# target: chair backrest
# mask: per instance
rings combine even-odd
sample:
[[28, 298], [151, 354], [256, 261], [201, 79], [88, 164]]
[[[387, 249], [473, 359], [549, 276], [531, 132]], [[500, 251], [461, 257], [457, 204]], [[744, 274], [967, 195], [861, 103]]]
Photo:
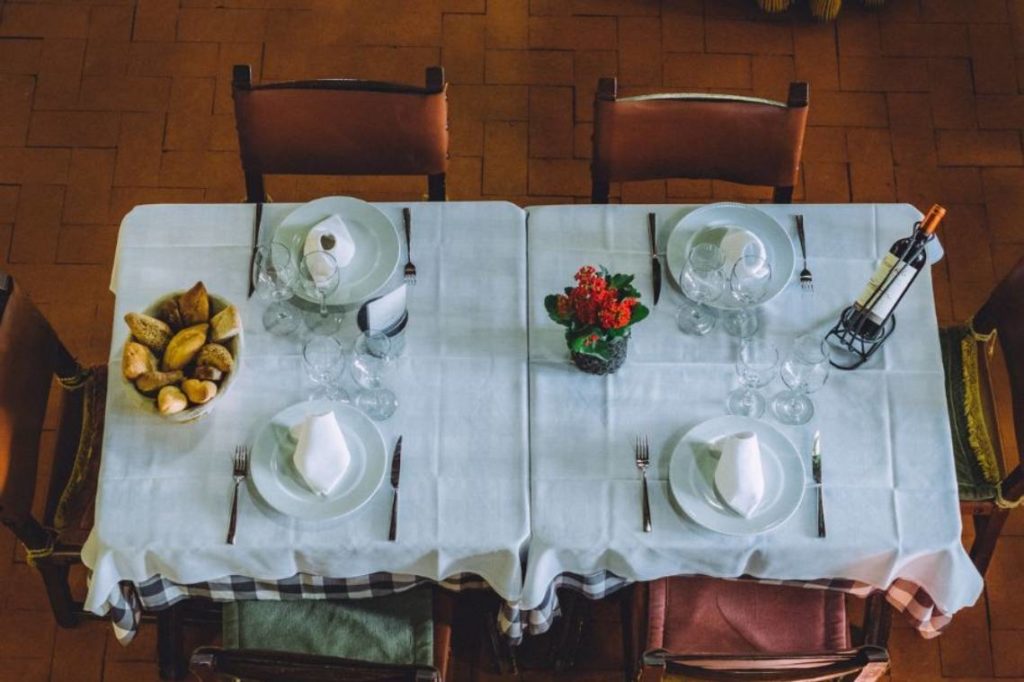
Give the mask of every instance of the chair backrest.
[[232, 86], [241, 159], [246, 182], [247, 202], [264, 201], [263, 174], [356, 175], [428, 175], [428, 196], [432, 200], [444, 200], [448, 145], [446, 84], [442, 67], [427, 68], [425, 87], [347, 79], [315, 80], [252, 85], [250, 66], [235, 65]]
[[674, 682], [694, 681], [733, 682], [745, 681], [802, 682], [844, 681], [870, 682], [880, 679], [888, 668], [889, 657], [886, 649], [876, 646], [864, 646], [857, 649], [839, 652], [792, 654], [749, 654], [743, 655], [713, 654], [693, 654], [679, 655], [661, 651], [646, 652], [644, 656], [644, 682], [648, 682], [652, 677]]
[[190, 669], [204, 680], [218, 680], [228, 676], [254, 682], [433, 682], [439, 679], [437, 670], [431, 667], [411, 665], [390, 665], [370, 663], [339, 658], [277, 651], [251, 650], [229, 650], [212, 647], [201, 647], [191, 655]]
[[[988, 334], [994, 331], [1004, 357], [1012, 396], [1013, 425], [1018, 441], [1018, 447], [1022, 455], [1020, 462], [1024, 463], [1024, 257], [997, 286], [973, 318], [973, 329], [980, 334]], [[1019, 466], [1004, 480], [1002, 494], [1008, 500], [1016, 499], [1024, 495], [1024, 470]], [[985, 353], [979, 355], [984, 361]]]
[[54, 375], [71, 376], [78, 372], [78, 365], [40, 312], [13, 278], [0, 271], [0, 521], [15, 528], [15, 533], [31, 513], [41, 434]]
[[807, 83], [795, 82], [790, 85], [787, 103], [747, 97], [700, 94], [658, 94], [618, 99], [616, 78], [601, 78], [595, 98], [592, 174], [592, 202], [607, 203], [610, 182], [675, 178], [726, 180], [743, 184], [773, 186], [775, 203], [789, 203], [797, 180], [808, 110], [809, 90]]

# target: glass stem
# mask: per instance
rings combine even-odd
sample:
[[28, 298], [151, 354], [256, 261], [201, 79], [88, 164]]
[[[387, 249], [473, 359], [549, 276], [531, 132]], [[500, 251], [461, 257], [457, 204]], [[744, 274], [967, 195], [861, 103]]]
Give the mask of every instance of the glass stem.
[[319, 313], [321, 318], [327, 318], [326, 294], [321, 290], [319, 293], [320, 304], [320, 308]]

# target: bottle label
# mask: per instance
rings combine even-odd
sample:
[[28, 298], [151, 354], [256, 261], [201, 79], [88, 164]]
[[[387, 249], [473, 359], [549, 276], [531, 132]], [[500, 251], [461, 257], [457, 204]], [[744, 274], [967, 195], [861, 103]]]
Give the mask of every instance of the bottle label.
[[869, 281], [867, 285], [856, 301], [857, 307], [864, 310], [868, 303], [883, 284], [894, 267], [903, 266], [886, 291], [874, 301], [872, 308], [868, 313], [869, 319], [876, 324], [880, 324], [891, 312], [900, 298], [909, 286], [917, 272], [913, 266], [904, 263], [896, 256], [891, 253], [887, 253]]

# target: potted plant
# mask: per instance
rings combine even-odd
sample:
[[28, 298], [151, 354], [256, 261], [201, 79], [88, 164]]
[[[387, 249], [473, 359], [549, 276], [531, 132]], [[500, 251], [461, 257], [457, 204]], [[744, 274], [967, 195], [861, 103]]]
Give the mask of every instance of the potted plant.
[[649, 315], [649, 310], [639, 302], [640, 294], [632, 285], [634, 275], [611, 274], [603, 267], [583, 266], [575, 275], [576, 286], [565, 288], [564, 293], [545, 296], [545, 307], [551, 319], [567, 328], [565, 337], [573, 361], [581, 371], [601, 375], [613, 373], [624, 363], [632, 326]]

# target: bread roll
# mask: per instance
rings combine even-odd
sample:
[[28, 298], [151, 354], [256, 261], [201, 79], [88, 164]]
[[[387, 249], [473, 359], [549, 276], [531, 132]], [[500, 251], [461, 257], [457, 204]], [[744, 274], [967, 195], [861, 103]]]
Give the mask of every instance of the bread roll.
[[193, 378], [203, 381], [220, 381], [223, 377], [223, 372], [215, 367], [209, 366], [196, 366], [193, 372]]
[[176, 386], [164, 386], [160, 391], [157, 398], [157, 403], [158, 409], [161, 414], [168, 415], [179, 413], [187, 407], [188, 403], [186, 395]]
[[174, 332], [178, 331], [185, 326], [178, 305], [176, 297], [171, 297], [162, 303], [157, 312], [157, 317], [167, 323]]
[[225, 373], [232, 371], [233, 365], [233, 359], [230, 352], [225, 346], [215, 343], [209, 343], [202, 347], [198, 355], [196, 362], [198, 367], [213, 367]]
[[229, 305], [211, 318], [210, 323], [211, 327], [210, 334], [210, 340], [216, 342], [221, 342], [236, 336], [241, 330], [242, 326], [240, 316], [237, 309], [233, 305]]
[[209, 298], [204, 284], [200, 280], [192, 288], [179, 297], [178, 305], [184, 325], [189, 326], [207, 322], [209, 318]]
[[141, 375], [147, 372], [151, 372], [157, 370], [157, 360], [150, 349], [141, 343], [130, 341], [125, 346], [122, 361], [122, 367], [123, 373], [126, 379], [133, 381]]
[[133, 313], [127, 313], [124, 318], [134, 339], [158, 353], [162, 353], [167, 346], [172, 336], [172, 331], [169, 325], [163, 321], [145, 314]]
[[162, 366], [164, 370], [180, 370], [190, 363], [206, 342], [209, 324], [203, 323], [180, 330], [169, 342], [164, 354]]
[[187, 379], [182, 382], [181, 388], [191, 403], [199, 405], [207, 403], [215, 397], [217, 393], [217, 385], [211, 381], [202, 381], [195, 379]]
[[138, 377], [135, 384], [138, 390], [144, 393], [152, 393], [164, 387], [181, 381], [184, 374], [180, 371], [152, 371], [144, 373]]

